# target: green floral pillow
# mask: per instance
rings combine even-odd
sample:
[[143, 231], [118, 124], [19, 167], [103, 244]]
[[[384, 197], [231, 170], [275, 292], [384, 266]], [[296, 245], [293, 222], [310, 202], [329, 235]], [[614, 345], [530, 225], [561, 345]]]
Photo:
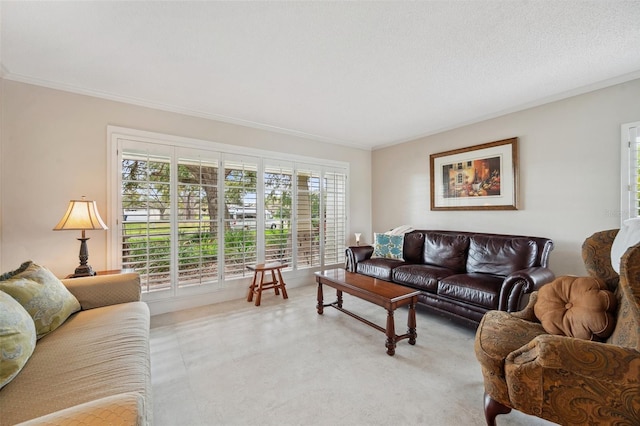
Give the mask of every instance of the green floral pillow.
[[14, 299], [6, 293], [0, 291], [0, 388], [9, 383], [21, 370], [27, 362], [34, 350], [36, 345], [36, 332], [33, 320], [26, 310]]
[[381, 233], [374, 233], [374, 252], [373, 256], [376, 257], [389, 258], [403, 260], [403, 249], [404, 235], [392, 235]]
[[57, 277], [47, 269], [35, 264], [30, 260], [21, 265], [19, 269], [0, 276], [0, 290], [8, 294], [18, 301], [32, 317], [35, 324], [38, 339], [59, 327], [71, 314], [80, 310], [80, 305], [76, 298], [72, 295]]

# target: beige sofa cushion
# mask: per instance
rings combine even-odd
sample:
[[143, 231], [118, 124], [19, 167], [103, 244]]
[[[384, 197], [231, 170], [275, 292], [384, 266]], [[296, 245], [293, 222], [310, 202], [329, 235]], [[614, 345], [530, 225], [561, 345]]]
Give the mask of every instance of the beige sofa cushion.
[[47, 269], [28, 260], [22, 264], [19, 269], [0, 276], [0, 289], [10, 295], [20, 303], [32, 317], [35, 324], [38, 339], [57, 328], [73, 313], [80, 310], [80, 305], [78, 301], [67, 289], [57, 277]]
[[145, 423], [151, 423], [150, 389], [149, 342], [149, 310], [144, 302], [131, 302], [77, 312], [56, 330], [39, 340], [36, 348], [28, 363], [13, 381], [0, 390], [0, 426], [11, 425], [99, 399], [122, 393], [133, 392], [141, 395], [145, 402]]

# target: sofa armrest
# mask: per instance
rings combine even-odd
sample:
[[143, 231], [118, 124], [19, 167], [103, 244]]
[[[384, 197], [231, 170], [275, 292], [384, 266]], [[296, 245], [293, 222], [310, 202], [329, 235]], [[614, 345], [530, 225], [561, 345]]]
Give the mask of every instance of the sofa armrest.
[[374, 246], [351, 246], [346, 249], [346, 258], [345, 269], [350, 272], [357, 272], [357, 263], [364, 260], [371, 258], [373, 254], [374, 250]]
[[517, 271], [506, 277], [502, 285], [500, 295], [499, 305], [498, 309], [510, 312], [521, 310], [524, 299], [523, 296], [537, 290], [543, 285], [554, 280], [556, 275], [549, 269], [542, 267], [533, 267]]
[[21, 423], [17, 426], [51, 426], [64, 424], [105, 426], [112, 425], [146, 425], [151, 423], [145, 417], [144, 399], [140, 394], [133, 392], [128, 392], [98, 399], [74, 406]]
[[83, 310], [123, 303], [139, 301], [141, 297], [141, 291], [140, 278], [138, 273], [124, 273], [126, 274], [100, 275], [68, 279], [63, 279], [62, 282], [67, 288], [78, 300]]

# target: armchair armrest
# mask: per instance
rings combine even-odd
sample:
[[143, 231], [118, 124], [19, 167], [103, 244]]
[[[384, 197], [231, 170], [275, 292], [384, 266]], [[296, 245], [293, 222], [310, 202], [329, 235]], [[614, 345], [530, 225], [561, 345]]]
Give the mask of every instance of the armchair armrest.
[[522, 309], [523, 296], [537, 290], [543, 285], [554, 280], [556, 275], [549, 269], [542, 267], [533, 267], [517, 271], [508, 276], [504, 281], [501, 288], [499, 304], [499, 310], [504, 310], [508, 312], [514, 312]]
[[351, 246], [346, 249], [346, 260], [345, 269], [350, 272], [357, 272], [357, 263], [364, 260], [371, 258], [373, 254], [374, 250], [374, 246]]
[[505, 374], [511, 407], [528, 414], [534, 414], [560, 424], [610, 424], [614, 418], [617, 424], [640, 424], [640, 413], [637, 399], [640, 388], [638, 381], [638, 373], [640, 369], [640, 352], [634, 349], [609, 344], [553, 335], [540, 335], [527, 344], [508, 355], [505, 361]]
[[506, 364], [521, 365], [533, 362], [543, 369], [549, 369], [562, 370], [576, 376], [581, 376], [608, 382], [635, 384], [637, 390], [638, 382], [638, 371], [640, 371], [640, 352], [634, 349], [598, 342], [563, 336], [545, 334], [538, 336], [526, 345], [509, 354], [506, 359]]
[[39, 417], [19, 424], [19, 426], [53, 425], [70, 424], [104, 426], [113, 425], [145, 425], [149, 423], [145, 417], [145, 403], [143, 398], [140, 394], [133, 392], [128, 392], [98, 399], [74, 406]]
[[141, 291], [140, 278], [138, 273], [127, 273], [126, 274], [100, 275], [69, 279], [63, 279], [62, 282], [73, 295], [77, 298], [80, 303], [82, 310], [128, 302], [139, 301], [141, 297]]

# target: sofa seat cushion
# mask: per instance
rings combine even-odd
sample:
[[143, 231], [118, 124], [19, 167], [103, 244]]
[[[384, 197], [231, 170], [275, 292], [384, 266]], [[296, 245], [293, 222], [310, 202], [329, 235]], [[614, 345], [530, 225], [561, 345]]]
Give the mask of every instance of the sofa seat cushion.
[[471, 273], [467, 274], [459, 274], [450, 276], [443, 279], [439, 282], [437, 295], [458, 300], [488, 309], [498, 309], [500, 290], [504, 279], [503, 277], [486, 274]]
[[372, 258], [357, 263], [357, 273], [358, 273], [387, 281], [392, 281], [392, 272], [394, 268], [405, 264], [406, 263], [398, 259], [380, 258]]
[[[0, 400], [0, 425], [10, 425], [101, 398], [128, 392], [136, 392], [143, 396], [145, 401], [150, 401], [151, 396], [146, 393], [150, 388], [149, 351], [149, 309], [144, 302], [132, 302], [78, 312], [70, 317], [57, 329], [39, 340], [29, 362], [15, 378], [2, 389]], [[151, 421], [151, 407], [149, 403], [145, 408], [147, 420]]]
[[445, 277], [456, 274], [455, 272], [449, 269], [437, 266], [429, 265], [422, 265], [411, 264], [399, 266], [394, 269], [392, 274], [393, 282], [414, 288], [435, 293], [437, 292], [438, 284], [439, 280]]
[[497, 236], [477, 235], [472, 235], [470, 242], [466, 268], [467, 272], [499, 275], [504, 277], [509, 275], [516, 271], [528, 268], [534, 266], [537, 258], [537, 247], [536, 242], [528, 238], [513, 238]]

